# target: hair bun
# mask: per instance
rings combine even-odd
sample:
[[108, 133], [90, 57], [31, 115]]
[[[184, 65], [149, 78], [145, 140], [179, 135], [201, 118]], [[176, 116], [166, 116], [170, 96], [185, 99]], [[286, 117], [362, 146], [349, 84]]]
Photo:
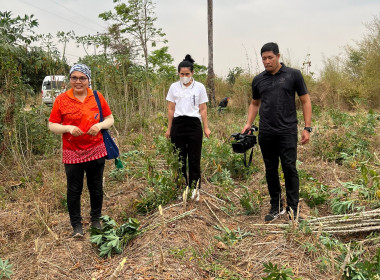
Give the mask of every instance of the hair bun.
[[191, 63], [194, 63], [196, 61], [188, 54], [184, 57], [186, 58], [182, 61], [187, 61]]

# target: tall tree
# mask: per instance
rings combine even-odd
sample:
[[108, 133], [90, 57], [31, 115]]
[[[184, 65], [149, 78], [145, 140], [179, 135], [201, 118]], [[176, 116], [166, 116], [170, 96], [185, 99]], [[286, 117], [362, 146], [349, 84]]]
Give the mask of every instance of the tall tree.
[[207, 87], [209, 91], [209, 95], [211, 102], [211, 106], [216, 106], [215, 91], [215, 86], [214, 82], [215, 76], [213, 66], [213, 0], [208, 0], [208, 72], [207, 83]]
[[157, 28], [153, 25], [157, 19], [154, 14], [154, 6], [152, 0], [129, 0], [126, 4], [121, 0], [112, 0], [116, 4], [114, 14], [110, 11], [100, 14], [99, 17], [106, 21], [113, 21], [115, 25], [119, 26], [120, 32], [126, 34], [133, 43], [142, 51], [146, 70], [149, 68], [148, 54], [149, 54], [148, 48], [149, 42], [154, 47], [157, 41], [165, 36], [161, 28]]
[[75, 34], [74, 31], [70, 30], [72, 31], [66, 32], [62, 31], [58, 31], [56, 35], [60, 43], [63, 43], [62, 60], [62, 61], [66, 62], [67, 61], [65, 56], [66, 50], [66, 46], [69, 41], [75, 38]]

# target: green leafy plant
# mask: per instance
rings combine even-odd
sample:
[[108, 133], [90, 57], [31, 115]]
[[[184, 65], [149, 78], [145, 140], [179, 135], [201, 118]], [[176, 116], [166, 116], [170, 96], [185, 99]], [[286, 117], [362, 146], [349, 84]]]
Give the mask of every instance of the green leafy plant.
[[222, 235], [220, 235], [214, 236], [214, 238], [226, 244], [227, 245], [232, 245], [241, 240], [245, 237], [252, 235], [250, 232], [246, 232], [241, 229], [239, 227], [235, 230], [230, 230], [228, 227], [222, 228], [218, 226], [215, 226], [213, 227], [225, 233]]
[[13, 271], [11, 269], [13, 265], [8, 263], [10, 262], [7, 260], [3, 261], [0, 257], [0, 279], [6, 278], [5, 277], [10, 279], [10, 278], [13, 273]]
[[262, 196], [261, 196], [260, 192], [257, 191], [253, 192], [249, 192], [247, 187], [243, 187], [244, 189], [244, 193], [239, 200], [241, 205], [245, 210], [245, 214], [250, 215], [254, 214], [258, 214], [260, 211], [260, 207], [262, 206], [263, 200]]
[[118, 254], [122, 253], [124, 246], [132, 239], [139, 234], [139, 229], [140, 223], [137, 219], [129, 218], [128, 222], [119, 226], [118, 226], [116, 222], [108, 216], [103, 216], [100, 218], [103, 223], [103, 227], [100, 229], [95, 228], [91, 228], [90, 232], [91, 234], [90, 241], [96, 244], [99, 248], [99, 252], [100, 257], [109, 257], [114, 253]]
[[[281, 268], [278, 267], [277, 264], [274, 265], [270, 262], [262, 264], [265, 266], [264, 272], [268, 273], [269, 274], [265, 277], [262, 277], [263, 280], [291, 280], [293, 279], [289, 276], [294, 276], [292, 269], [293, 268], [287, 268], [284, 266]], [[297, 278], [295, 279], [299, 279], [301, 278]]]
[[359, 256], [355, 255], [349, 264], [347, 264], [344, 270], [344, 274], [342, 275], [343, 279], [352, 280], [377, 280], [380, 273], [380, 248], [378, 248], [376, 254], [372, 260], [367, 260], [360, 262], [359, 260]]
[[144, 191], [144, 192], [138, 200], [135, 205], [137, 212], [145, 214], [155, 209], [160, 205], [165, 205], [177, 198], [179, 190], [178, 186], [183, 185], [183, 176], [180, 175], [181, 164], [178, 159], [178, 153], [176, 152], [172, 143], [163, 137], [157, 137], [155, 140], [156, 151], [153, 157], [156, 158], [160, 155], [163, 155], [167, 165], [165, 168], [157, 168], [157, 163], [148, 156], [144, 156], [145, 163], [144, 172], [149, 186]]

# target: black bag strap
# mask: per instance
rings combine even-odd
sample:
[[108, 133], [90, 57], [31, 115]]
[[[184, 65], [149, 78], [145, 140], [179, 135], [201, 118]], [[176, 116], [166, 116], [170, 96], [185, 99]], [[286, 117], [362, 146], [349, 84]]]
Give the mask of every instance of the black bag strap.
[[103, 116], [102, 109], [99, 97], [96, 90], [94, 90], [93, 93], [94, 95], [99, 109], [100, 121], [101, 123], [104, 119]]
[[253, 152], [253, 147], [252, 147], [248, 163], [247, 165], [246, 156], [246, 150], [244, 153], [244, 163], [245, 167], [249, 167], [250, 166], [252, 162]]

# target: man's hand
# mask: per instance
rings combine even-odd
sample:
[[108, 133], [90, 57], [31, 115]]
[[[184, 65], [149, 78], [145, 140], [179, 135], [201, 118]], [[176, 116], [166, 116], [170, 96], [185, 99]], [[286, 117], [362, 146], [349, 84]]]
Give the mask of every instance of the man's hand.
[[250, 131], [249, 131], [251, 127], [251, 125], [250, 124], [246, 124], [243, 128], [241, 132], [241, 134], [244, 134], [248, 132], [250, 133]]
[[310, 132], [306, 131], [308, 130], [303, 130], [302, 134], [301, 143], [302, 145], [307, 144], [309, 143], [310, 139]]

